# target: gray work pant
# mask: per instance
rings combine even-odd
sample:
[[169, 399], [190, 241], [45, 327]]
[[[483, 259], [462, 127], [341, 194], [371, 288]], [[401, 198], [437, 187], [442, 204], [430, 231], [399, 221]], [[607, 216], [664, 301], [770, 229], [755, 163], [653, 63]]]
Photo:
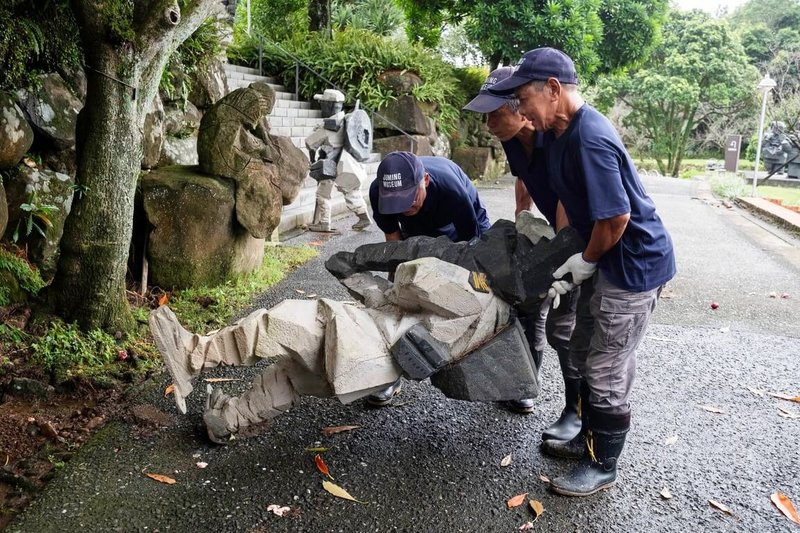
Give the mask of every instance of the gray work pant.
[[610, 283], [602, 272], [597, 272], [592, 279], [581, 284], [576, 313], [576, 325], [570, 343], [571, 358], [588, 386], [588, 407], [590, 423], [595, 429], [609, 431], [628, 429], [630, 422], [630, 394], [636, 370], [636, 351], [643, 337], [651, 315], [655, 308], [661, 288], [643, 292], [633, 292], [618, 288]]
[[519, 317], [525, 331], [525, 335], [536, 360], [537, 369], [541, 364], [541, 356], [547, 343], [557, 352], [562, 373], [565, 380], [572, 379], [580, 379], [580, 374], [575, 363], [570, 358], [570, 341], [575, 324], [575, 318], [579, 289], [577, 288], [562, 297], [560, 306], [555, 309], [551, 309], [551, 300], [545, 299], [539, 312], [533, 315], [523, 315]]

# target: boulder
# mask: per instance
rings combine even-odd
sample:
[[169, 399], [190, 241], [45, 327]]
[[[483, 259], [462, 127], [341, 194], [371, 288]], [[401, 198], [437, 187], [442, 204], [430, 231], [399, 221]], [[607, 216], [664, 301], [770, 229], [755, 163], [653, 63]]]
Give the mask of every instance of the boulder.
[[390, 90], [395, 96], [410, 95], [414, 88], [422, 84], [423, 82], [422, 78], [415, 72], [396, 69], [391, 69], [384, 72], [377, 77], [377, 81], [382, 85]]
[[160, 159], [165, 137], [164, 133], [165, 111], [160, 97], [157, 93], [152, 102], [149, 110], [145, 117], [142, 140], [143, 148], [143, 155], [141, 165], [142, 169], [149, 169], [157, 166]]
[[458, 146], [452, 153], [452, 161], [462, 168], [467, 175], [472, 179], [492, 179], [502, 174], [504, 167], [504, 161], [499, 161], [494, 158], [494, 152], [492, 148], [488, 147]]
[[450, 159], [452, 154], [449, 140], [446, 136], [437, 134], [430, 137], [431, 148], [433, 155], [443, 157]]
[[58, 151], [49, 151], [42, 153], [42, 158], [44, 166], [49, 169], [59, 173], [66, 174], [74, 178], [77, 172], [77, 166], [76, 151], [74, 147]]
[[41, 77], [42, 83], [41, 87], [35, 90], [29, 91], [23, 89], [18, 91], [19, 102], [35, 132], [43, 142], [52, 146], [58, 150], [62, 150], [74, 146], [77, 116], [83, 105], [72, 92], [59, 74], [51, 73]]
[[198, 141], [197, 137], [192, 136], [184, 138], [180, 138], [171, 136], [164, 137], [159, 161], [157, 166], [185, 165], [190, 166], [198, 164], [198, 154], [197, 149]]
[[384, 155], [394, 151], [411, 151], [416, 154], [425, 156], [434, 154], [433, 153], [428, 136], [416, 135], [410, 136], [415, 140], [415, 144], [412, 148], [412, 143], [408, 136], [400, 135], [383, 138], [374, 139], [373, 144], [373, 151], [378, 152]]
[[[63, 233], [64, 223], [71, 210], [74, 190], [74, 180], [69, 175], [45, 169], [30, 168], [20, 164], [9, 176], [5, 183], [9, 210], [8, 231], [16, 227], [17, 222], [21, 222], [19, 239], [27, 244], [30, 261], [37, 265], [43, 278], [49, 280], [55, 273], [58, 257], [59, 243]], [[25, 235], [25, 229], [29, 216], [41, 228], [45, 235], [41, 235], [34, 227], [29, 235]], [[20, 206], [26, 203], [41, 207], [31, 212], [22, 210]], [[50, 228], [38, 215], [44, 216], [51, 224]], [[53, 206], [46, 209], [42, 206]]]
[[409, 134], [429, 135], [432, 133], [429, 120], [424, 110], [415, 97], [408, 95], [404, 95], [389, 103], [383, 108], [379, 110], [380, 115], [376, 114], [374, 128], [376, 129], [395, 130], [399, 129]]
[[228, 93], [227, 76], [219, 59], [214, 58], [201, 65], [192, 77], [192, 89], [189, 96], [189, 100], [200, 109], [206, 109], [215, 103]]
[[152, 228], [148, 240], [147, 253], [151, 283], [164, 287], [179, 288], [206, 285], [218, 285], [241, 274], [251, 272], [261, 266], [266, 241], [251, 236], [236, 220], [235, 205], [235, 186], [234, 181], [203, 175], [198, 167], [170, 166], [159, 168], [142, 177], [140, 184], [145, 215]]
[[183, 106], [173, 103], [168, 104], [163, 107], [164, 111], [164, 131], [165, 135], [183, 137], [187, 137], [195, 134], [199, 127], [202, 117], [202, 112], [191, 102], [187, 101]]
[[0, 169], [7, 169], [16, 166], [31, 146], [34, 139], [33, 131], [21, 109], [17, 106], [8, 94], [0, 91]]
[[8, 219], [8, 205], [5, 191], [2, 179], [0, 179], [0, 238], [1, 240], [4, 234], [7, 225]]
[[267, 118], [275, 102], [275, 92], [265, 83], [256, 82], [247, 87], [235, 90], [217, 102], [204, 114], [198, 135], [198, 157], [201, 169], [208, 174], [230, 178], [236, 182], [236, 218], [254, 237], [265, 238], [275, 230], [280, 222], [282, 206], [290, 204], [297, 197], [308, 170], [308, 160], [303, 152], [292, 144], [290, 138], [270, 135]]

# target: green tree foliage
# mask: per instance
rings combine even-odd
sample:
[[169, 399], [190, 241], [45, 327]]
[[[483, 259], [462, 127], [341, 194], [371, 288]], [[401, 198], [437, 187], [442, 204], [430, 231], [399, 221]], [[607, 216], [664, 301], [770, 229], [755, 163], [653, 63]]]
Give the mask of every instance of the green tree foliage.
[[[453, 68], [439, 57], [420, 46], [397, 40], [384, 38], [364, 30], [349, 29], [339, 32], [334, 32], [332, 40], [316, 35], [299, 35], [281, 43], [283, 47], [348, 94], [350, 100], [360, 99], [363, 105], [373, 109], [380, 109], [397, 96], [378, 81], [381, 74], [388, 70], [405, 70], [417, 73], [424, 83], [414, 88], [413, 93], [418, 100], [435, 104], [439, 124], [445, 131], [453, 125], [466, 98], [453, 75]], [[272, 47], [268, 49], [268, 69], [282, 75], [286, 84], [293, 85], [295, 72], [294, 60], [279, 49]], [[300, 93], [308, 100], [327, 87], [326, 83], [304, 69], [300, 70]]]
[[699, 12], [673, 13], [663, 29], [663, 40], [642, 69], [633, 74], [605, 80], [601, 85], [601, 96], [599, 103], [609, 107], [618, 97], [631, 109], [624, 122], [649, 141], [649, 152], [656, 159], [660, 172], [677, 177], [690, 136], [697, 126], [719, 115], [729, 115], [741, 110], [744, 105], [752, 105], [758, 74], [749, 64], [741, 44], [726, 22], [712, 18]]
[[[251, 0], [251, 33], [262, 35], [274, 41], [281, 41], [289, 38], [294, 35], [308, 33], [308, 0]], [[244, 5], [240, 5], [237, 9], [234, 30], [234, 43], [240, 43], [246, 41], [246, 35], [247, 17]]]
[[642, 61], [656, 42], [666, 6], [666, 0], [477, 0], [467, 20], [467, 32], [493, 65], [513, 63], [527, 50], [543, 46], [550, 46], [561, 49], [572, 57], [582, 79], [591, 81], [596, 74], [612, 72]]
[[81, 64], [83, 60], [76, 22], [66, 0], [45, 2], [30, 0], [6, 0], [0, 3], [0, 84], [0, 89], [13, 89], [27, 87], [37, 83], [39, 73], [72, 68]]
[[396, 0], [405, 12], [406, 20], [406, 33], [410, 42], [417, 43], [430, 48], [434, 48], [439, 44], [442, 33], [446, 24], [456, 24], [460, 22], [470, 13], [476, 2], [475, 0]]
[[732, 26], [740, 29], [762, 24], [771, 30], [775, 32], [783, 28], [800, 28], [800, 0], [750, 0], [733, 11], [728, 19]]
[[666, 15], [667, 5], [666, 1], [608, 0], [603, 0], [600, 6], [599, 13], [603, 28], [603, 37], [598, 51], [602, 64], [599, 72], [615, 72], [626, 67], [638, 65], [648, 58], [660, 38], [660, 29]]

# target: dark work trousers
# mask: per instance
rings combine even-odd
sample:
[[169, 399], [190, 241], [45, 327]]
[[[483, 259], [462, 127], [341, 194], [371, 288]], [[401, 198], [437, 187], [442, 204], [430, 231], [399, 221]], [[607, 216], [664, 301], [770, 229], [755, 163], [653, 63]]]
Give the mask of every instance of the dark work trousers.
[[547, 343], [558, 353], [559, 363], [564, 379], [579, 379], [580, 375], [576, 365], [570, 360], [570, 340], [575, 324], [575, 317], [579, 288], [562, 296], [560, 306], [554, 310], [550, 308], [551, 300], [546, 299], [537, 314], [527, 314], [519, 313], [519, 318], [525, 332], [526, 339], [533, 354], [537, 369], [541, 367], [542, 355]]
[[650, 317], [656, 306], [660, 288], [642, 292], [633, 292], [618, 288], [610, 283], [602, 272], [598, 271], [592, 278], [581, 283], [576, 313], [576, 323], [570, 344], [571, 357], [589, 388], [589, 418], [592, 429], [609, 432], [627, 430], [630, 425], [630, 394], [636, 370], [636, 351], [645, 334]]

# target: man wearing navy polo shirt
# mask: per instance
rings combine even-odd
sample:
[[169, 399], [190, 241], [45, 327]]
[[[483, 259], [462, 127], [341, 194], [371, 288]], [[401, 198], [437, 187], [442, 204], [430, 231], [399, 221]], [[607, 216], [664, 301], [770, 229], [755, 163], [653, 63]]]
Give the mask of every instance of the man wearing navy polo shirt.
[[544, 136], [547, 172], [550, 184], [559, 199], [557, 216], [564, 215], [588, 243], [584, 251], [571, 257], [556, 271], [551, 293], [557, 306], [559, 296], [576, 285], [581, 285], [575, 330], [570, 345], [572, 356], [585, 380], [581, 392], [581, 407], [585, 414], [581, 433], [570, 441], [546, 441], [543, 445], [566, 450], [581, 447], [584, 451], [581, 461], [570, 473], [552, 480], [551, 489], [557, 493], [574, 496], [585, 496], [611, 486], [616, 482], [617, 461], [622, 451], [631, 420], [630, 393], [635, 373], [636, 353], [661, 289], [676, 274], [672, 241], [643, 186], [632, 161], [610, 121], [583, 101], [577, 90], [577, 77], [572, 59], [554, 48], [539, 48], [523, 54], [511, 77], [491, 87], [490, 92], [500, 95], [515, 93], [519, 101], [521, 111]]
[[[479, 197], [478, 192], [461, 168], [446, 158], [430, 156], [416, 156], [413, 152], [390, 152], [378, 167], [376, 179], [372, 182], [369, 192], [374, 221], [385, 234], [386, 241], [395, 241], [416, 236], [438, 237], [445, 235], [455, 242], [471, 240], [480, 236], [490, 225], [486, 210]], [[388, 405], [400, 389], [399, 380], [388, 388], [367, 398], [368, 403], [378, 406]]]
[[[507, 157], [511, 173], [518, 178], [515, 182], [516, 215], [525, 210], [529, 210], [535, 205], [555, 231], [567, 224], [565, 219], [559, 225], [556, 219], [557, 197], [549, 185], [547, 178], [541, 137], [529, 120], [519, 113], [517, 100], [513, 94], [500, 96], [491, 94], [489, 90], [492, 86], [510, 77], [514, 67], [507, 66], [496, 69], [488, 75], [478, 95], [462, 109], [485, 114], [487, 129], [500, 140]], [[542, 434], [542, 440], [570, 440], [578, 434], [581, 426], [578, 405], [580, 385], [580, 375], [575, 365], [570, 360], [569, 344], [575, 321], [576, 290], [569, 293], [556, 309], [549, 310], [549, 302], [545, 302], [542, 312], [532, 316], [521, 317], [530, 346], [540, 363], [546, 340], [557, 353], [565, 388], [565, 406], [556, 422], [547, 427]], [[521, 400], [516, 403], [533, 409], [534, 400]]]

